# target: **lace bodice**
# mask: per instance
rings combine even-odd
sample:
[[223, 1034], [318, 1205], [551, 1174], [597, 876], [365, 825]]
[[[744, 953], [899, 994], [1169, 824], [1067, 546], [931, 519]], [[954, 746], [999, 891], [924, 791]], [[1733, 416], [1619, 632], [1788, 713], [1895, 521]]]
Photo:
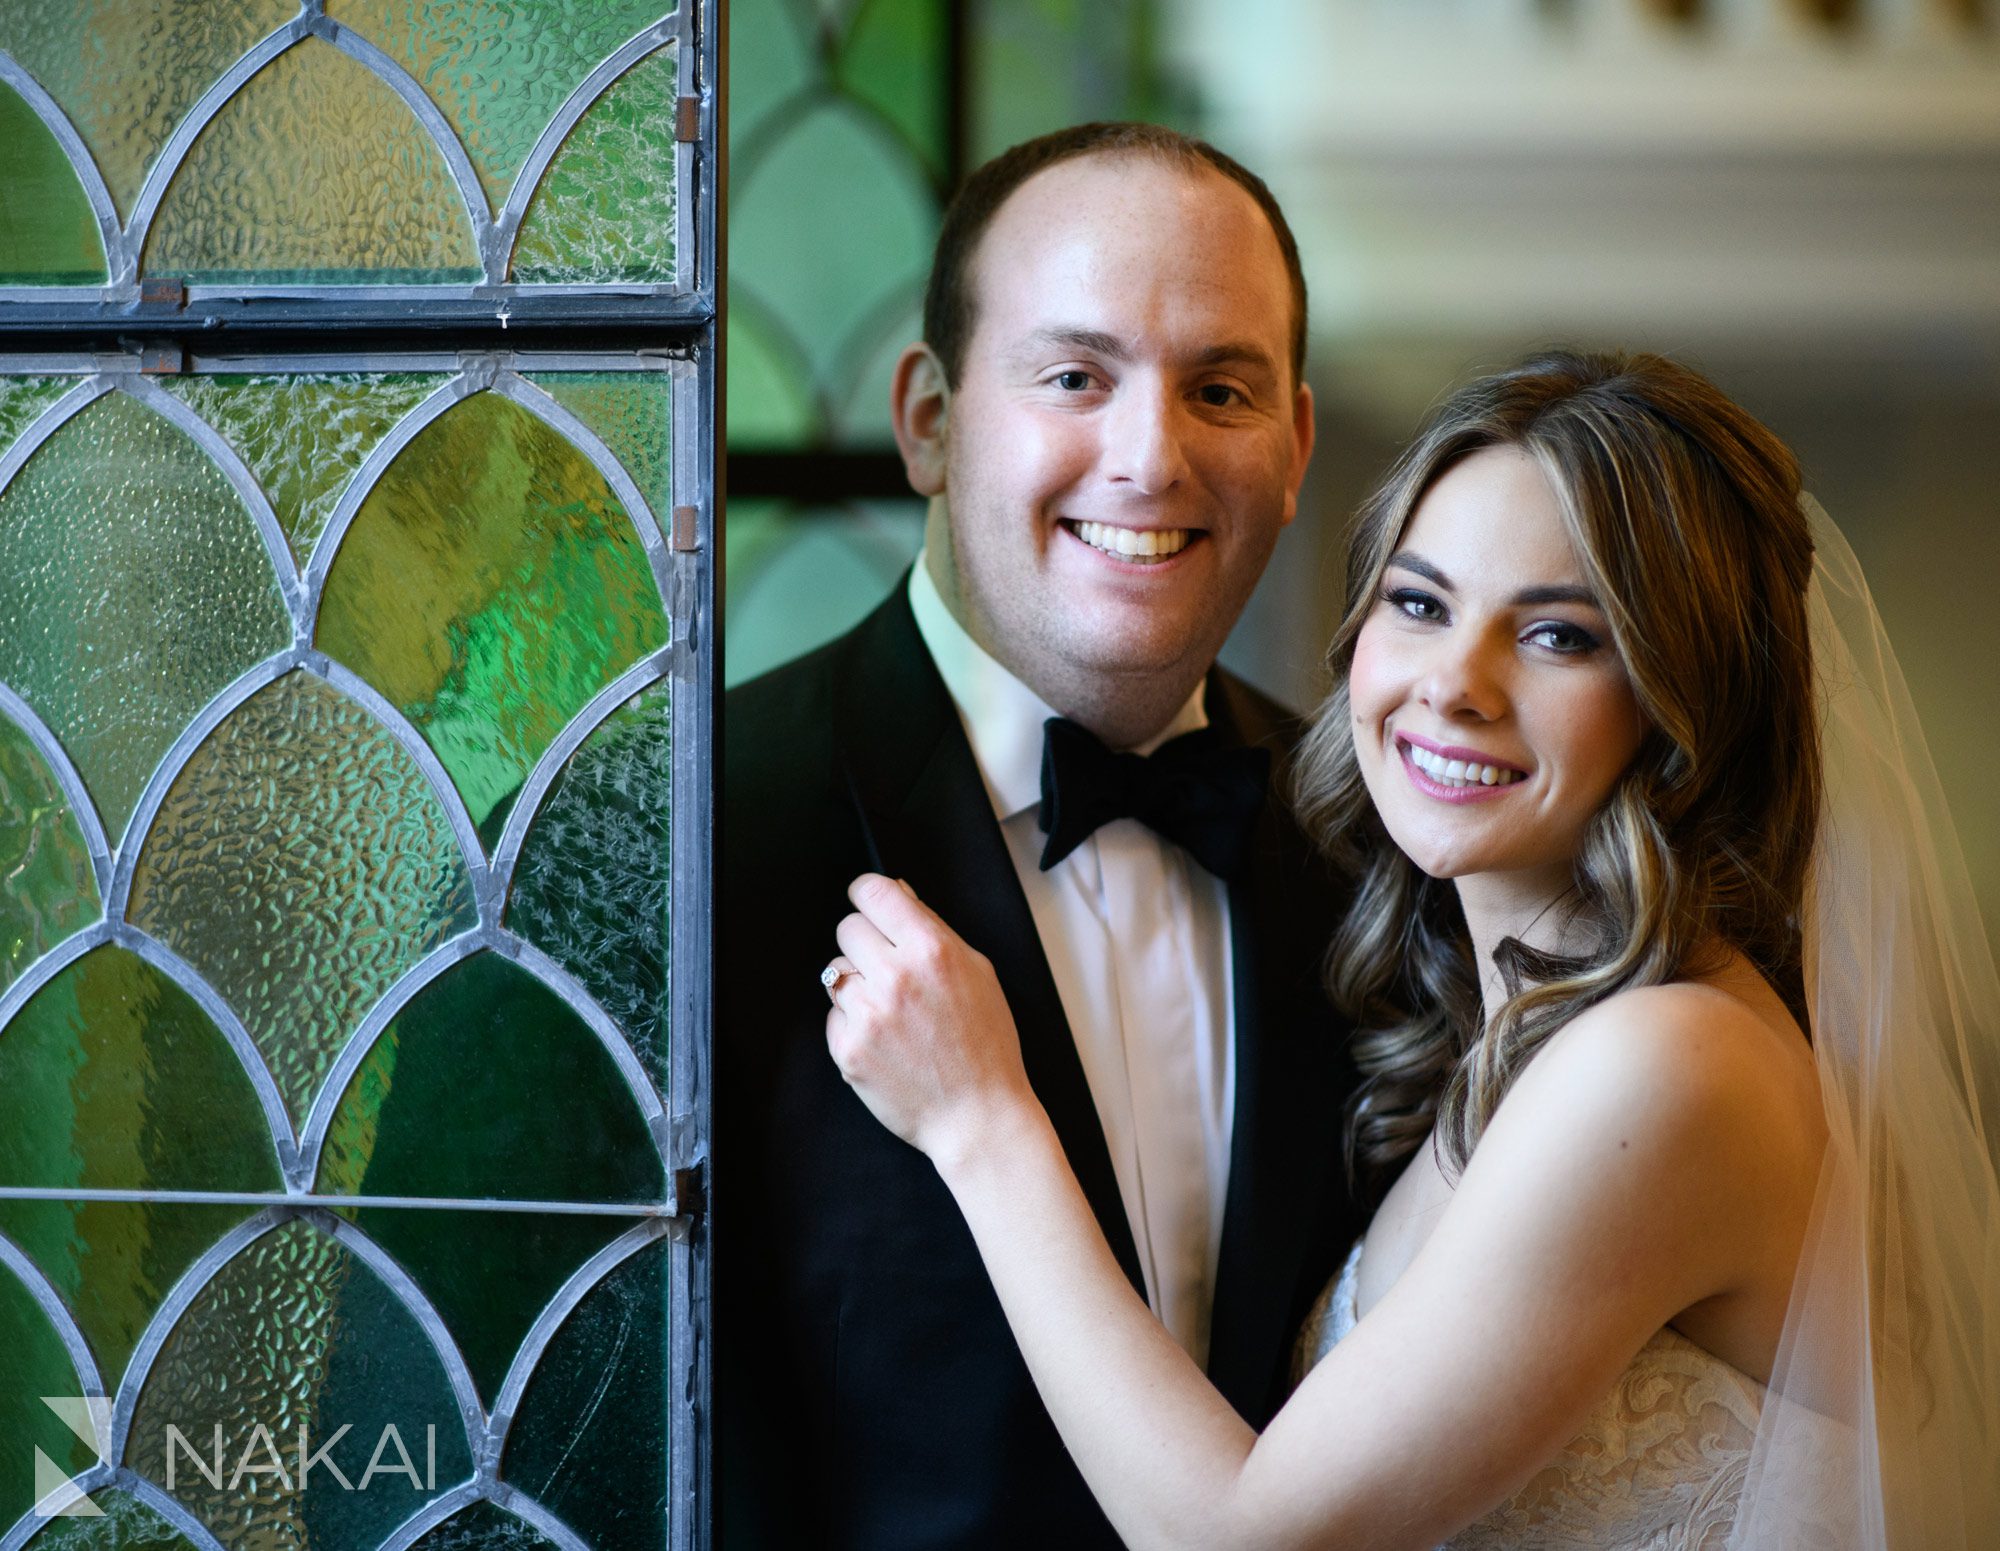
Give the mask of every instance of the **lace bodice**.
[[[1671, 1328], [1663, 1328], [1645, 1345], [1575, 1438], [1514, 1497], [1449, 1540], [1446, 1551], [1605, 1551], [1720, 1551], [1729, 1535], [1764, 1397], [1763, 1386]], [[1360, 1242], [1309, 1314], [1295, 1351], [1295, 1383], [1354, 1327]]]

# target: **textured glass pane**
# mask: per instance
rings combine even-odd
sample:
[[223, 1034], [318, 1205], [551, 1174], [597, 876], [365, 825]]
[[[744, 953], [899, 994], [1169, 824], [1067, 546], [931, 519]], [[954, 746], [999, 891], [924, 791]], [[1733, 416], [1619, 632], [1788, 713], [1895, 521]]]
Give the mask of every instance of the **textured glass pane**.
[[428, 1532], [412, 1546], [412, 1551], [543, 1551], [553, 1545], [530, 1525], [490, 1503], [482, 1500], [463, 1510]]
[[623, 1029], [657, 1084], [666, 1087], [669, 1030], [667, 992], [671, 787], [671, 712], [669, 684], [660, 683], [621, 707], [587, 739], [551, 787], [528, 833], [517, 865], [508, 914], [509, 925], [568, 969]]
[[760, 317], [746, 293], [734, 295], [727, 323], [728, 377], [726, 388], [730, 447], [735, 448], [784, 448], [808, 446], [820, 439], [820, 416], [815, 400], [811, 366], [802, 349], [776, 322]]
[[841, 87], [872, 106], [898, 129], [935, 178], [943, 178], [949, 77], [946, 67], [945, 8], [938, 0], [869, 0], [860, 9], [839, 55], [837, 78]]
[[75, 386], [79, 380], [73, 377], [62, 378], [12, 377], [0, 376], [0, 456], [4, 456], [18, 438], [46, 408]]
[[327, 581], [316, 644], [372, 683], [421, 729], [450, 773], [490, 848], [535, 760], [566, 722], [618, 673], [667, 640], [667, 624], [638, 534], [595, 466], [546, 423], [498, 394], [478, 394], [448, 411], [415, 438], [370, 492], [347, 535]]
[[125, 394], [114, 393], [89, 406], [44, 443], [0, 497], [0, 676], [34, 706], [74, 759], [114, 840], [162, 753], [213, 695], [253, 663], [290, 642], [291, 630], [263, 542], [246, 508], [210, 460], [184, 433]]
[[[216, 1486], [177, 1448], [172, 1492], [233, 1551], [371, 1548], [414, 1510], [471, 1474], [463, 1427], [441, 1363], [421, 1328], [378, 1276], [341, 1245], [300, 1220], [266, 1233], [220, 1271], [183, 1317], [159, 1353], [134, 1417], [126, 1460], [145, 1476], [165, 1485], [169, 1426], [177, 1427], [215, 1471], [215, 1428], [221, 1427], [221, 1486]], [[346, 1490], [322, 1461], [302, 1483], [298, 1466], [301, 1432], [353, 1486]]]
[[163, 379], [163, 385], [219, 430], [256, 475], [302, 566], [361, 462], [405, 414], [446, 379], [435, 374], [391, 373], [370, 375], [180, 376]]
[[580, 120], [546, 170], [527, 209], [513, 256], [512, 278], [521, 283], [607, 282], [668, 284], [675, 278], [676, 142], [669, 130], [675, 112], [676, 60], [670, 47], [641, 60], [610, 86]]
[[503, 203], [514, 177], [543, 129], [570, 93], [598, 63], [628, 39], [674, 10], [669, 0], [546, 0], [526, 6], [515, 0], [331, 0], [327, 13], [359, 32], [402, 64], [440, 107], [462, 141], [495, 209]]
[[661, 1240], [618, 1265], [571, 1314], [547, 1349], [522, 1400], [502, 1462], [502, 1479], [527, 1492], [580, 1534], [597, 1551], [654, 1551], [666, 1542], [668, 1483], [668, 1416], [676, 1398], [668, 1370], [668, 1243]]
[[11, 88], [0, 83], [0, 284], [102, 284], [108, 276], [97, 221], [75, 173], [55, 138], [22, 97]]
[[[666, 1188], [661, 1161], [627, 1086], [605, 1051], [565, 1002], [523, 970], [499, 956], [482, 952], [444, 972], [396, 1017], [358, 1071], [330, 1126], [317, 1189], [327, 1193], [629, 1202], [658, 1201]], [[528, 1326], [573, 1270], [632, 1221], [613, 1217], [551, 1217], [377, 1209], [357, 1212], [357, 1221], [423, 1284], [450, 1325], [490, 1401]]]
[[0, 1230], [28, 1253], [66, 1301], [91, 1348], [107, 1386], [116, 1387], [137, 1344], [164, 1299], [195, 1260], [250, 1212], [245, 1206], [147, 1205], [93, 1201], [0, 1200]]
[[821, 378], [844, 377], [857, 332], [871, 340], [881, 309], [923, 284], [936, 223], [936, 203], [921, 166], [893, 130], [848, 104], [831, 101], [798, 118], [733, 193], [731, 213], [732, 283], [746, 284], [762, 310], [774, 316], [803, 344]]
[[231, 0], [225, 4], [164, 0], [9, 0], [0, 7], [0, 47], [14, 56], [59, 103], [85, 141], [121, 213], [129, 215], [148, 167], [188, 109], [239, 56], [297, 12], [292, 0]]
[[309, 37], [262, 69], [202, 132], [168, 190], [146, 247], [145, 270], [205, 283], [303, 282], [356, 284], [473, 281], [481, 276], [466, 208], [440, 151], [400, 98], [378, 76], [322, 40]]
[[636, 484], [662, 526], [671, 522], [673, 482], [672, 398], [669, 380], [655, 374], [642, 372], [538, 373], [531, 380], [599, 436]]
[[81, 1472], [96, 1460], [95, 1454], [40, 1397], [79, 1397], [82, 1386], [50, 1321], [12, 1271], [0, 1265], [0, 1525], [10, 1526], [39, 1499], [35, 1484], [37, 1448], [67, 1477]]
[[234, 1052], [195, 1001], [157, 969], [123, 948], [107, 945], [87, 953], [38, 990], [0, 1033], [0, 1184], [52, 1187], [256, 1190], [277, 1185], [269, 1129]]
[[0, 715], [0, 991], [4, 991], [40, 954], [99, 917], [99, 901], [86, 842], [61, 790], [33, 743], [9, 720]]
[[302, 1119], [341, 1045], [390, 985], [430, 950], [477, 922], [463, 860], [443, 808], [408, 752], [370, 715], [317, 677], [296, 671], [261, 690], [223, 722], [191, 759], [164, 801], [136, 868], [128, 916], [187, 958], [239, 1013], [271, 1068], [295, 1120]]
[[122, 1491], [102, 1489], [89, 1494], [104, 1517], [54, 1518], [27, 1543], [35, 1551], [195, 1551], [195, 1546], [153, 1509]]

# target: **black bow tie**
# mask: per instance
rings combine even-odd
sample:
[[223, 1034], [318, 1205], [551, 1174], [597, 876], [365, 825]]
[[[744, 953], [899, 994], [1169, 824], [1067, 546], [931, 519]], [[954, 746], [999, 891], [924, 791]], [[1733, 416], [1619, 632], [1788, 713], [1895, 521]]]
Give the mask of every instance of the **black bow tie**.
[[1251, 830], [1268, 785], [1270, 755], [1267, 749], [1225, 746], [1211, 727], [1172, 739], [1149, 756], [1111, 752], [1088, 730], [1064, 718], [1046, 721], [1039, 823], [1048, 837], [1039, 866], [1051, 869], [1102, 825], [1118, 818], [1133, 817], [1185, 849], [1215, 876], [1227, 880], [1238, 874], [1248, 853]]

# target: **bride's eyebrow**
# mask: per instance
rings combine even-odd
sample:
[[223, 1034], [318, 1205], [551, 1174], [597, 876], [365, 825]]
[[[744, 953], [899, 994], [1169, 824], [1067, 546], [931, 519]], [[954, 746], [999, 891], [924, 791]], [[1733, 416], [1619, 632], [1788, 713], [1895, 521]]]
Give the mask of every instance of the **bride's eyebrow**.
[[1452, 582], [1439, 568], [1416, 552], [1400, 549], [1389, 558], [1386, 566], [1407, 570], [1448, 591], [1454, 590]]
[[[1532, 607], [1553, 604], [1576, 604], [1602, 610], [1602, 604], [1589, 588], [1575, 584], [1544, 584], [1520, 589], [1508, 600], [1511, 607]], [[1444, 591], [1454, 591], [1454, 585], [1441, 569], [1416, 552], [1403, 550], [1392, 555], [1387, 563], [1389, 567], [1404, 569], [1424, 578]]]

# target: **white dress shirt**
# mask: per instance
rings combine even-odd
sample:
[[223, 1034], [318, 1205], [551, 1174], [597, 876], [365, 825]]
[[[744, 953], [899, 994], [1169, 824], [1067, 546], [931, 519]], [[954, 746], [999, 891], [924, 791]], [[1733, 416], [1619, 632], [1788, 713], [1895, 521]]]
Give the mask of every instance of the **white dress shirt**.
[[[1139, 1256], [1148, 1303], [1180, 1345], [1205, 1367], [1229, 1167], [1234, 1089], [1232, 974], [1227, 887], [1179, 847], [1132, 818], [1106, 823], [1047, 873], [1039, 865], [1046, 837], [1038, 825], [1045, 721], [1058, 713], [974, 642], [945, 606], [920, 553], [908, 588], [920, 633], [954, 701], [1027, 898], [1102, 1126]], [[1201, 686], [1167, 726], [1135, 751], [1144, 755], [1173, 737], [1207, 726]]]

